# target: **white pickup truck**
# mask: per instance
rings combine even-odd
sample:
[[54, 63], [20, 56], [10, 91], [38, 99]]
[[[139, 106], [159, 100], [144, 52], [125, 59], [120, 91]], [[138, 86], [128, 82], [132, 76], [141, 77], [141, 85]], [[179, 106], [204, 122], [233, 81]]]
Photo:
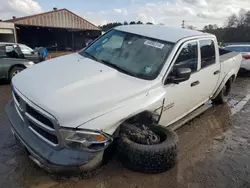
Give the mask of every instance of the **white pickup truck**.
[[[20, 73], [12, 79], [12, 89], [13, 99], [6, 107], [6, 112], [11, 124], [11, 128], [16, 138], [24, 147], [33, 161], [41, 167], [54, 172], [73, 170], [87, 171], [100, 165], [105, 151], [114, 138], [120, 138], [120, 125], [133, 122], [135, 127], [139, 124], [155, 123], [166, 127], [174, 124], [201, 107], [209, 100], [219, 103], [224, 103], [230, 91], [231, 85], [236, 78], [242, 59], [240, 54], [233, 52], [220, 54], [216, 37], [213, 35], [196, 31], [155, 25], [130, 25], [116, 27], [95, 40], [90, 46], [80, 52], [50, 60], [36, 65]], [[160, 142], [173, 142], [168, 140], [176, 137], [162, 134], [158, 137], [160, 141], [156, 145], [156, 151]], [[127, 154], [131, 152], [127, 150], [123, 154], [124, 159], [128, 159]], [[144, 155], [137, 155], [141, 161]], [[164, 170], [159, 168], [153, 172]], [[137, 142], [132, 147], [138, 146]], [[150, 148], [154, 149], [151, 142]], [[146, 144], [142, 144], [145, 150]], [[147, 163], [148, 158], [143, 162]]]

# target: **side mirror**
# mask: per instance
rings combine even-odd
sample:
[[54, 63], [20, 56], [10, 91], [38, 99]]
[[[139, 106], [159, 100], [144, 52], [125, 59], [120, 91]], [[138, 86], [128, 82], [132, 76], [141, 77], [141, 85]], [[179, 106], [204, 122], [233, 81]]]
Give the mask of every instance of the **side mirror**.
[[190, 68], [177, 68], [175, 71], [175, 76], [170, 77], [167, 81], [168, 83], [172, 83], [179, 84], [181, 82], [183, 82], [189, 79], [191, 75], [191, 71], [192, 72]]

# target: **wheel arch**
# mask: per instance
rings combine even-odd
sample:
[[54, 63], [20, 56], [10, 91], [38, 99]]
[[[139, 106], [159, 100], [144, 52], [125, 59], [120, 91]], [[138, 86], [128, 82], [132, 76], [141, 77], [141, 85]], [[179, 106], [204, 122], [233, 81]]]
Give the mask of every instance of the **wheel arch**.
[[7, 77], [6, 75], [7, 79], [9, 79], [9, 75], [11, 74], [9, 74], [11, 70], [15, 67], [20, 67], [25, 69], [26, 67], [22, 64], [15, 64], [11, 66], [10, 66], [7, 72]]
[[216, 97], [220, 92], [222, 89], [224, 85], [228, 83], [231, 78], [232, 80], [232, 84], [236, 79], [236, 74], [232, 73], [228, 73], [224, 78], [216, 91], [211, 99], [217, 98]]
[[235, 82], [236, 78], [236, 75], [234, 73], [231, 77], [232, 79], [232, 83]]

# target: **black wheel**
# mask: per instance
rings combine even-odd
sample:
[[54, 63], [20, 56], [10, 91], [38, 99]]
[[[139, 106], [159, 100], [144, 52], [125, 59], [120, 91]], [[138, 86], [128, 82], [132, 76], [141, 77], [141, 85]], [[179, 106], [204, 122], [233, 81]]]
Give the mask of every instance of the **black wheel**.
[[23, 67], [15, 67], [11, 68], [9, 72], [8, 81], [11, 81], [12, 78], [24, 69]]
[[216, 104], [223, 104], [227, 102], [228, 100], [231, 89], [232, 82], [232, 78], [231, 77], [223, 87], [219, 94], [217, 95], [215, 99], [213, 99], [213, 103]]
[[[124, 166], [130, 169], [138, 172], [149, 173], [158, 173], [166, 171], [171, 168], [176, 164], [178, 151], [177, 147], [178, 143], [178, 138], [177, 134], [173, 131], [167, 128], [163, 127], [159, 125], [147, 125], [147, 128], [159, 137], [159, 142], [154, 144], [143, 144], [137, 139], [134, 138], [135, 134], [126, 132], [122, 132], [118, 141], [118, 155], [120, 159]], [[158, 139], [153, 139], [156, 140]]]

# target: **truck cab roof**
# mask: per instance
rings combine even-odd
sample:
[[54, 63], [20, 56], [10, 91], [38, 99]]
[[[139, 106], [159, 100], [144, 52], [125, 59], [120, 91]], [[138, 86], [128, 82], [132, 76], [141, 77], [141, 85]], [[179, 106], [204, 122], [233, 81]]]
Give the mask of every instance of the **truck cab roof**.
[[175, 43], [181, 39], [189, 37], [193, 37], [198, 36], [196, 37], [203, 36], [214, 36], [214, 35], [198, 31], [180, 28], [176, 28], [160, 25], [146, 25], [140, 24], [142, 25], [133, 25], [119, 26], [115, 28], [117, 30], [140, 35], [158, 39], [166, 41]]

